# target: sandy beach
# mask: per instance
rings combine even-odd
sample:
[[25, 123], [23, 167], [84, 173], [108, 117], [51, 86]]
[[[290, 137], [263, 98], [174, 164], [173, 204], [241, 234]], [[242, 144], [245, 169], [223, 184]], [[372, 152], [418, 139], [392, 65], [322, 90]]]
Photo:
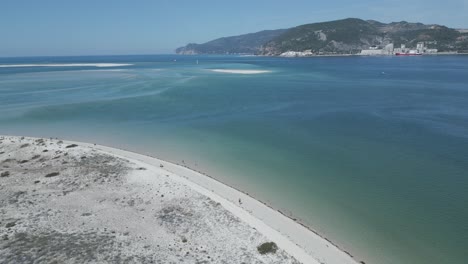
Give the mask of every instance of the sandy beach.
[[[121, 263], [313, 263], [341, 264], [358, 263], [352, 257], [312, 231], [277, 211], [251, 197], [220, 182], [187, 168], [155, 158], [114, 148], [86, 143], [47, 139], [0, 136], [0, 263], [47, 263], [54, 261], [72, 263]], [[259, 246], [272, 242], [276, 243], [269, 252], [263, 252]]]

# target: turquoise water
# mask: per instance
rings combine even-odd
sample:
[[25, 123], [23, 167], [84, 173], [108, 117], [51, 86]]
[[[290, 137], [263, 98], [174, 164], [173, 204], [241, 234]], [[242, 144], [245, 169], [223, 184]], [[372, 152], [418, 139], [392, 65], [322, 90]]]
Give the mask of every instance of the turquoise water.
[[[468, 121], [468, 56], [401, 57], [283, 58], [216, 56], [205, 57], [167, 55], [163, 56], [130, 56], [35, 58], [0, 58], [0, 65], [50, 63], [130, 63], [134, 65], [108, 68], [86, 67], [30, 67], [20, 68], [0, 67], [0, 134], [57, 137], [111, 145], [153, 155], [201, 170], [260, 199], [301, 220], [360, 259], [370, 263], [466, 263], [468, 256]], [[267, 70], [271, 73], [247, 75], [213, 72], [209, 69], [236, 69]]]

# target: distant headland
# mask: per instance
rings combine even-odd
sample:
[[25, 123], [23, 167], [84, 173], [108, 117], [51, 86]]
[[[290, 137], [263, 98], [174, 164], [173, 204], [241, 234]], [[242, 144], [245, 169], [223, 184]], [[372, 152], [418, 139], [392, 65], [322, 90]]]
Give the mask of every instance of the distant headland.
[[468, 53], [468, 29], [455, 29], [440, 25], [432, 24], [412, 23], [404, 21], [388, 23], [384, 23], [373, 20], [365, 20], [354, 18], [333, 21], [307, 24], [287, 29], [267, 30], [243, 35], [219, 38], [202, 44], [191, 43], [185, 46], [176, 49], [177, 54], [248, 54], [272, 56], [298, 57], [328, 55], [411, 55], [434, 54], [449, 54]]

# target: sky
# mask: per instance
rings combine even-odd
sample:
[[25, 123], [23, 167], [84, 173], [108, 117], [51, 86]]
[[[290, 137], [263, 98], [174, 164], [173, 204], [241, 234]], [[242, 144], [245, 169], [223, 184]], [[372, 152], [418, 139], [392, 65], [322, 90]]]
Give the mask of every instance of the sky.
[[212, 0], [30, 0], [0, 0], [0, 57], [23, 56], [107, 55], [116, 54], [156, 54], [173, 53], [176, 48], [192, 42], [201, 43], [221, 37], [249, 33], [267, 29], [287, 28], [303, 24], [340, 19], [351, 17], [376, 20], [384, 22], [400, 21], [419, 22], [444, 25], [457, 28], [468, 28], [468, 0], [391, 0], [357, 0], [353, 1], [337, 0], [318, 1], [308, 0], [238, 0], [232, 1]]

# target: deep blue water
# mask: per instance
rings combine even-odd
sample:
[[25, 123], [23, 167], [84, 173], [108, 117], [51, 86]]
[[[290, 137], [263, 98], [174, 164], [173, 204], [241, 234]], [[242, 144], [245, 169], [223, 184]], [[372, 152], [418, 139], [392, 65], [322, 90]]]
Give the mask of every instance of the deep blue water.
[[[0, 134], [55, 137], [101, 143], [150, 154], [179, 163], [184, 162], [248, 193], [300, 219], [319, 232], [367, 263], [465, 263], [468, 258], [468, 121], [468, 56], [372, 57], [280, 58], [262, 57], [161, 55], [157, 56], [125, 56], [0, 58], [0, 65], [56, 63], [129, 63], [134, 65], [121, 67], [34, 67], [16, 68], [0, 67]], [[234, 69], [267, 70], [271, 72], [249, 75], [211, 72], [211, 69]]]

